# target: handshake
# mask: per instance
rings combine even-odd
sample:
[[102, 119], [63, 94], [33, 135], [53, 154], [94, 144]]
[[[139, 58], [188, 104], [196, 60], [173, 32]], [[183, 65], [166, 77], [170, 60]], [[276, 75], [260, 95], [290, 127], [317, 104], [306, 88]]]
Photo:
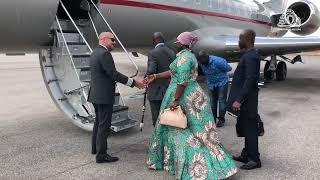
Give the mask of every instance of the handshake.
[[147, 87], [147, 85], [148, 85], [154, 81], [156, 76], [157, 75], [152, 74], [154, 75], [147, 75], [144, 79], [138, 80], [139, 79], [134, 79], [134, 86], [140, 89], [143, 89]]

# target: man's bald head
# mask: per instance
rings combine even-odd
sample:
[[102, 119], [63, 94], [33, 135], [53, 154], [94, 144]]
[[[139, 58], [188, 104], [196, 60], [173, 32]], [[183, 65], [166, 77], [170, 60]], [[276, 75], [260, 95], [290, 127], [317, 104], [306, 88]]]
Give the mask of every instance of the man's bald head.
[[113, 49], [115, 44], [116, 44], [116, 41], [114, 35], [110, 32], [102, 32], [99, 36], [99, 44], [109, 49], [110, 50], [112, 50]]
[[165, 41], [164, 35], [160, 32], [155, 32], [153, 35], [153, 42], [155, 45], [159, 43], [164, 43]]
[[240, 49], [247, 49], [252, 48], [254, 47], [255, 39], [256, 34], [255, 31], [251, 30], [252, 29], [249, 29], [245, 30], [240, 34], [239, 39], [239, 45]]
[[110, 32], [102, 32], [101, 34], [100, 32], [99, 39], [99, 40], [103, 38], [114, 38], [114, 35]]

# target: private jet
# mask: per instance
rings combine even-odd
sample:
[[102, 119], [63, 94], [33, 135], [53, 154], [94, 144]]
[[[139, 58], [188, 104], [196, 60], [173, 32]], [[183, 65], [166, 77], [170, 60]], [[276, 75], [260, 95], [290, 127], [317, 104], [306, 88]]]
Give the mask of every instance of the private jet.
[[[0, 31], [0, 53], [35, 52], [39, 53], [39, 60], [44, 82], [51, 97], [58, 108], [76, 125], [85, 130], [91, 131], [95, 117], [93, 107], [87, 100], [87, 96], [90, 86], [90, 73], [89, 60], [93, 47], [97, 45], [97, 35], [103, 31], [112, 31], [115, 35], [120, 49], [124, 50], [128, 58], [128, 63], [134, 63], [133, 58], [139, 54], [145, 54], [151, 45], [151, 37], [153, 32], [160, 31], [164, 33], [169, 43], [174, 41], [176, 36], [183, 31], [192, 31], [198, 36], [199, 40], [193, 51], [204, 50], [211, 54], [220, 55], [234, 62], [239, 61], [240, 53], [238, 46], [238, 35], [245, 29], [254, 29], [257, 34], [255, 45], [259, 51], [263, 60], [267, 61], [264, 70], [264, 78], [269, 79], [285, 80], [287, 72], [286, 63], [302, 62], [301, 56], [297, 55], [293, 58], [287, 58], [287, 54], [316, 50], [320, 49], [320, 37], [302, 37], [312, 34], [319, 28], [320, 20], [318, 7], [312, 2], [307, 0], [298, 0], [288, 4], [286, 0], [152, 0], [16, 0], [0, 0], [0, 20], [2, 27]], [[137, 125], [137, 122], [128, 116], [128, 109], [118, 92], [114, 109], [111, 129], [117, 132]], [[282, 37], [288, 31], [301, 36], [296, 38]], [[137, 75], [138, 70], [135, 64], [136, 70], [132, 77]]]

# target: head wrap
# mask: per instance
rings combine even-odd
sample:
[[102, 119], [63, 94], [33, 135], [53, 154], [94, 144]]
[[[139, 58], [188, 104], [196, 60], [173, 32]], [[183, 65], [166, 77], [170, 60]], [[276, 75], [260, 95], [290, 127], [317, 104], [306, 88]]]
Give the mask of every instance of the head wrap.
[[180, 44], [189, 46], [189, 48], [191, 48], [195, 45], [198, 40], [198, 38], [193, 33], [189, 32], [184, 32], [182, 33], [177, 37], [177, 41], [175, 41], [180, 43]]

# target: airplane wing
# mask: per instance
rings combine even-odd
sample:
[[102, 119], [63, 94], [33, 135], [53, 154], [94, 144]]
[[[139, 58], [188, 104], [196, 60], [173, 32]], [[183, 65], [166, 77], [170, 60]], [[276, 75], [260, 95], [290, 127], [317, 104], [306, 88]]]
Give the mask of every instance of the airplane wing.
[[[259, 51], [262, 56], [279, 55], [283, 55], [292, 53], [296, 53], [309, 51], [320, 50], [320, 37], [305, 37], [301, 38], [297, 37], [283, 37], [279, 38], [265, 37], [256, 37], [255, 46]], [[226, 49], [239, 49], [238, 46], [238, 38], [231, 37], [233, 38], [228, 38], [227, 37], [225, 47], [226, 45]]]
[[[261, 56], [265, 57], [273, 55], [283, 55], [287, 54], [305, 52], [309, 51], [320, 50], [320, 37], [282, 37], [278, 38], [268, 37], [256, 37], [255, 46], [259, 51]], [[208, 53], [217, 54], [223, 56], [227, 58], [231, 61], [239, 61], [240, 51], [238, 46], [238, 42], [239, 38], [235, 36], [227, 36], [223, 35], [221, 36], [211, 36], [203, 37], [199, 36], [199, 40], [194, 50], [196, 51], [203, 50], [207, 51]]]

